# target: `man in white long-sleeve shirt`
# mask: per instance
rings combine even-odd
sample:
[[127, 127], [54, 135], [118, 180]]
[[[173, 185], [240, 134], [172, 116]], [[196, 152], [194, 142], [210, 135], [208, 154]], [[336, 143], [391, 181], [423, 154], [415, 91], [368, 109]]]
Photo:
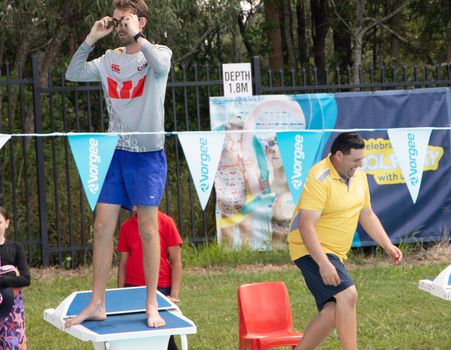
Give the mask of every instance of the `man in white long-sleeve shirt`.
[[[105, 306], [105, 291], [111, 267], [113, 248], [113, 239], [120, 207], [131, 209], [135, 204], [138, 208], [138, 224], [143, 247], [143, 264], [147, 289], [146, 309], [148, 327], [159, 327], [165, 324], [160, 316], [157, 308], [156, 293], [158, 278], [160, 249], [157, 214], [166, 181], [166, 159], [164, 151], [164, 99], [172, 52], [165, 46], [151, 44], [142, 33], [149, 17], [148, 7], [143, 0], [113, 0], [113, 17], [107, 16], [95, 22], [89, 34], [73, 56], [67, 71], [66, 78], [73, 81], [101, 81], [109, 115], [109, 132], [158, 132], [154, 134], [136, 135], [121, 135], [97, 204], [94, 229], [93, 266], [93, 294], [89, 305], [77, 316], [66, 321], [66, 328], [78, 324], [88, 319], [95, 320], [102, 320], [106, 319]], [[114, 31], [122, 47], [108, 51], [102, 56], [87, 63], [87, 59], [96, 42]]]

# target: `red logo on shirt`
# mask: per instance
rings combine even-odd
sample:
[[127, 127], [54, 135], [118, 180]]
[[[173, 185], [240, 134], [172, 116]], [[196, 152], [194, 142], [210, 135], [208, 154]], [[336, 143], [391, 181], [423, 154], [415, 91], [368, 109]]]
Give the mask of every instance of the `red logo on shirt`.
[[115, 64], [112, 64], [111, 67], [112, 71], [119, 73], [120, 73], [120, 69], [119, 65]]
[[108, 82], [108, 97], [115, 99], [129, 99], [139, 97], [143, 95], [144, 86], [146, 75], [137, 82], [136, 86], [133, 86], [133, 81], [123, 81], [120, 89], [118, 89], [119, 83], [109, 77], [107, 78]]

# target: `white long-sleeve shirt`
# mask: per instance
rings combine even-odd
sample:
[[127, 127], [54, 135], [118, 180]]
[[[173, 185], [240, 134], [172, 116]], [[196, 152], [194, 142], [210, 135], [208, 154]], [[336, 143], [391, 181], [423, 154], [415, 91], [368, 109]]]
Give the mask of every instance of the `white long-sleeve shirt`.
[[[89, 82], [97, 81], [101, 82], [109, 115], [109, 132], [160, 132], [164, 131], [164, 103], [168, 74], [170, 69], [172, 52], [167, 46], [154, 45], [147, 42], [141, 45], [141, 50], [134, 54], [127, 54], [124, 47], [111, 50], [107, 50], [105, 54], [94, 60], [87, 62], [88, 57], [93, 48], [84, 42], [78, 49], [73, 56], [66, 73], [66, 80]], [[154, 135], [122, 135], [116, 148], [134, 152], [143, 152], [161, 150], [164, 146], [164, 133]]]

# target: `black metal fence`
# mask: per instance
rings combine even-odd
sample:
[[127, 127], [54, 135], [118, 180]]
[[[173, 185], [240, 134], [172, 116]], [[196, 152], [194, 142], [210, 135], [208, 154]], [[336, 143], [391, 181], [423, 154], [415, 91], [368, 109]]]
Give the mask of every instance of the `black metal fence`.
[[[48, 72], [45, 78], [41, 76], [38, 59], [32, 58], [30, 68], [13, 70], [7, 63], [0, 71], [0, 133], [13, 135], [9, 142], [0, 150], [0, 203], [10, 210], [12, 219], [8, 235], [13, 239], [21, 241], [28, 255], [30, 263], [35, 266], [57, 265], [71, 267], [90, 262], [93, 216], [85, 197], [66, 137], [14, 136], [14, 134], [64, 132], [103, 132], [106, 128], [107, 118], [100, 84], [72, 84], [64, 80], [64, 70]], [[451, 84], [451, 65], [386, 67], [382, 66], [360, 70], [360, 84], [351, 84], [351, 67], [342, 68], [338, 67], [320, 72], [314, 67], [305, 67], [299, 70], [285, 69], [275, 72], [263, 68], [260, 57], [255, 57], [252, 62], [254, 94], [281, 94], [370, 90], [447, 86]], [[222, 96], [222, 64], [185, 65], [172, 67], [168, 82], [166, 100], [166, 131], [210, 130], [209, 101], [210, 96]], [[177, 136], [168, 135], [166, 139], [166, 151], [168, 159], [168, 180], [161, 208], [175, 219], [183, 238], [194, 244], [214, 240], [216, 236], [215, 201], [213, 192], [205, 212], [201, 210]]]

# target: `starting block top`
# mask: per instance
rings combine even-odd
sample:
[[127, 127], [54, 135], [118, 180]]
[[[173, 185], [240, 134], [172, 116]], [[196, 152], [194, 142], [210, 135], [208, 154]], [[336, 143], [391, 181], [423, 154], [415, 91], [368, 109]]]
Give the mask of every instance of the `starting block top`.
[[100, 335], [108, 335], [127, 332], [159, 332], [170, 329], [191, 327], [192, 325], [181, 317], [168, 311], [160, 311], [160, 315], [165, 321], [167, 325], [157, 328], [149, 328], [146, 323], [147, 319], [143, 313], [124, 314], [108, 316], [105, 321], [87, 321], [83, 322], [83, 326], [92, 331]]
[[[108, 342], [122, 344], [128, 341], [128, 345], [124, 345], [125, 349], [133, 348], [139, 349], [137, 341], [142, 342], [144, 347], [149, 345], [149, 337], [158, 341], [164, 338], [163, 345], [153, 347], [157, 349], [167, 347], [167, 340], [170, 335], [183, 335], [196, 333], [197, 329], [193, 322], [184, 316], [176, 305], [157, 290], [158, 308], [161, 316], [167, 324], [163, 327], [153, 328], [148, 327], [145, 307], [146, 293], [146, 287], [107, 289], [105, 295], [105, 304], [107, 312], [107, 319], [103, 321], [88, 320], [69, 328], [64, 327], [65, 319], [78, 315], [88, 304], [92, 295], [92, 291], [82, 291], [72, 293], [59, 304], [56, 309], [48, 309], [44, 311], [44, 319], [61, 330], [83, 341], [91, 341], [95, 344]], [[123, 348], [110, 345], [114, 350]]]
[[[105, 302], [106, 311], [107, 315], [137, 312], [141, 312], [145, 311], [146, 289], [145, 287], [133, 287], [129, 288], [110, 289], [106, 291]], [[92, 291], [79, 291], [71, 294], [63, 303], [67, 306], [67, 310], [61, 310], [63, 318], [73, 317], [79, 314], [88, 304], [92, 296]], [[158, 310], [164, 310], [175, 309], [178, 307], [168, 299], [164, 297], [161, 293], [157, 292]]]
[[442, 271], [434, 280], [420, 280], [418, 285], [419, 289], [427, 292], [433, 295], [443, 299], [451, 301], [451, 265], [450, 265]]

